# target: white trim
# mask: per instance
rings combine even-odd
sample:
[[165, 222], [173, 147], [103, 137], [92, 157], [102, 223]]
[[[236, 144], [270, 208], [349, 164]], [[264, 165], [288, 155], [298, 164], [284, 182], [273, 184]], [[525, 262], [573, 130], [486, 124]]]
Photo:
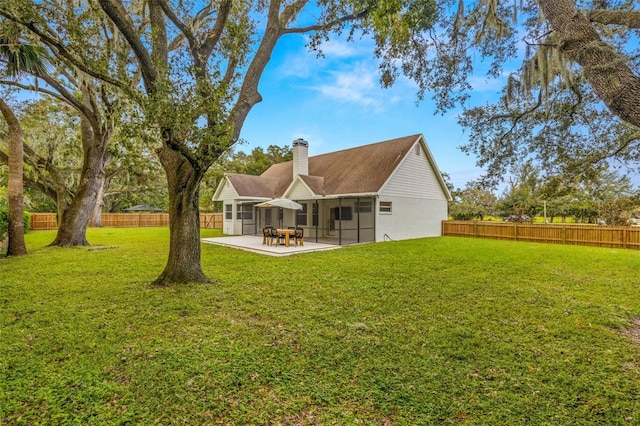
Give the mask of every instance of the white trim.
[[342, 198], [342, 199], [347, 198], [356, 198], [371, 197], [375, 197], [379, 195], [377, 192], [373, 192], [375, 193], [355, 193], [339, 194], [324, 196], [317, 198], [319, 200], [326, 200]]

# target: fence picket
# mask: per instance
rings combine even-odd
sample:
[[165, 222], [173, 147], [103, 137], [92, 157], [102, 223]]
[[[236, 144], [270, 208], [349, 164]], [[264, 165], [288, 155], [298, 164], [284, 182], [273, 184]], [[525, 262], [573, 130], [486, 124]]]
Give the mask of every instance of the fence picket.
[[[166, 213], [102, 213], [102, 227], [132, 227], [169, 226], [169, 215]], [[31, 213], [30, 229], [35, 230], [57, 229], [56, 213]], [[221, 229], [223, 222], [222, 213], [200, 213], [200, 226], [204, 229]], [[90, 222], [89, 226], [93, 226]]]
[[520, 241], [537, 242], [576, 245], [583, 245], [604, 247], [640, 249], [640, 227], [615, 227], [580, 225], [526, 224], [518, 224], [471, 221], [442, 221], [443, 236], [460, 236], [495, 239], [510, 239]]

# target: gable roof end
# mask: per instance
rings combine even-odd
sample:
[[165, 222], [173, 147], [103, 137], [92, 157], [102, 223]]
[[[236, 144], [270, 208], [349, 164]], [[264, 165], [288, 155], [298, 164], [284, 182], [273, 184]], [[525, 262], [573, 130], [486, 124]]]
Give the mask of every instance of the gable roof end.
[[[232, 174], [230, 173], [225, 175], [225, 179], [230, 183], [240, 198], [248, 197], [267, 198], [275, 198], [274, 189], [278, 184], [278, 179], [267, 178], [260, 176], [237, 174]], [[220, 195], [219, 194], [220, 185], [214, 196]], [[223, 184], [224, 180], [220, 182]]]
[[[445, 197], [448, 201], [452, 201], [452, 196], [441, 173], [429, 148], [423, 135], [418, 135], [418, 138], [415, 143], [408, 152], [405, 153], [405, 157], [401, 161], [407, 156], [414, 146], [419, 145], [425, 153], [427, 161], [436, 178], [442, 192]], [[384, 187], [387, 183], [392, 177], [393, 173], [392, 173], [387, 180], [382, 186]], [[393, 172], [394, 172], [398, 169], [396, 169]]]

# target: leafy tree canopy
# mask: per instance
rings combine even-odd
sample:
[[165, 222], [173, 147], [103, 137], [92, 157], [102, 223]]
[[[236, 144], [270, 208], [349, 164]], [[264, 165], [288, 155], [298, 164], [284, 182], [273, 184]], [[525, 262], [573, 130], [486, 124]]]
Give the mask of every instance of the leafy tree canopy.
[[452, 191], [453, 201], [449, 207], [449, 214], [456, 220], [467, 220], [478, 219], [482, 220], [487, 216], [495, 215], [495, 206], [498, 198], [490, 191], [477, 182], [468, 182], [465, 188]]
[[[603, 166], [612, 164], [624, 167], [623, 171], [636, 171], [640, 162], [640, 46], [638, 42], [640, 19], [637, 2], [550, 0], [536, 1], [453, 0], [437, 2], [438, 26], [410, 34], [411, 44], [396, 43], [395, 38], [386, 38], [378, 52], [388, 82], [402, 73], [418, 82], [420, 96], [432, 92], [440, 113], [461, 105], [464, 110], [459, 122], [469, 131], [469, 142], [462, 150], [477, 156], [479, 165], [487, 169], [486, 181], [494, 184], [514, 166], [533, 158], [548, 177], [568, 173], [593, 178]], [[486, 70], [487, 78], [501, 79], [505, 83], [500, 98], [493, 104], [470, 106], [471, 78]]]

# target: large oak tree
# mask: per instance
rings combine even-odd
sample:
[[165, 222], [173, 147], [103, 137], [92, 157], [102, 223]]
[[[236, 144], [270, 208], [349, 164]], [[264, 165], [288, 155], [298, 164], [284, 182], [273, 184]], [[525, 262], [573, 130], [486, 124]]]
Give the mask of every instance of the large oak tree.
[[[493, 0], [452, 0], [437, 2], [438, 26], [426, 31], [407, 31], [409, 41], [386, 38], [379, 51], [386, 82], [391, 82], [401, 73], [419, 82], [421, 96], [428, 92], [433, 94], [440, 112], [462, 106], [461, 124], [470, 131], [469, 142], [462, 149], [477, 156], [479, 165], [486, 167], [490, 180], [495, 182], [514, 166], [532, 158], [549, 174], [582, 174], [586, 177], [596, 177], [601, 169], [614, 163], [637, 170], [640, 160], [640, 48], [638, 42], [640, 18], [637, 2], [616, 1], [531, 0], [518, 2]], [[485, 75], [505, 82], [500, 100], [482, 105], [470, 105], [471, 81]], [[398, 4], [403, 0], [388, 0]]]
[[80, 122], [82, 149], [82, 167], [77, 185], [72, 192], [51, 186], [47, 189], [55, 189], [58, 208], [58, 232], [52, 245], [61, 246], [87, 245], [86, 228], [103, 189], [105, 180], [105, 167], [109, 160], [108, 146], [116, 126], [122, 105], [112, 86], [90, 75], [83, 70], [87, 62], [98, 66], [113, 59], [119, 65], [118, 55], [122, 55], [121, 48], [104, 35], [105, 19], [88, 9], [79, 17], [64, 12], [73, 4], [57, 1], [36, 4], [17, 1], [0, 5], [0, 15], [5, 27], [17, 27], [20, 35], [30, 43], [39, 43], [42, 55], [46, 58], [48, 66], [27, 70], [37, 81], [33, 84], [19, 80], [0, 79], [0, 84], [13, 86], [25, 90], [38, 92], [66, 103], [75, 110]]

